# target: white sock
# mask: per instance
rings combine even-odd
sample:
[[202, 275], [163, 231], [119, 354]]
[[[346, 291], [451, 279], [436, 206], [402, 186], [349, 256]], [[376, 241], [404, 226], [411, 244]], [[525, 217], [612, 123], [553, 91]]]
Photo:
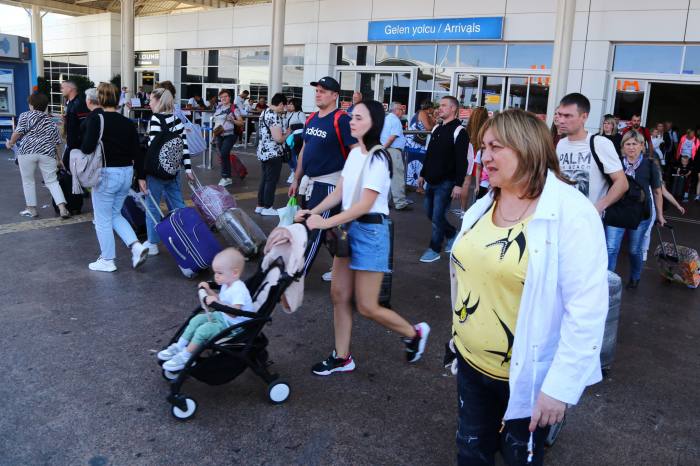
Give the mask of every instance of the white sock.
[[190, 342], [182, 337], [180, 337], [178, 341], [176, 343], [177, 346], [180, 351], [184, 350], [189, 343]]

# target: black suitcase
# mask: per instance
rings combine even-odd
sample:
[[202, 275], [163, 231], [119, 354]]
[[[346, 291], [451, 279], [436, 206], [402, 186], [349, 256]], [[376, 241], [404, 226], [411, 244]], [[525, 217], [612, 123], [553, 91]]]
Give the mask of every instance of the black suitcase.
[[[81, 213], [83, 205], [83, 197], [82, 193], [77, 195], [72, 193], [72, 176], [66, 169], [60, 169], [57, 174], [58, 181], [67, 203], [67, 210], [73, 215], [77, 215]], [[59, 214], [59, 210], [54, 200], [52, 198], [52, 205], [57, 215]]]
[[383, 307], [391, 308], [390, 302], [391, 298], [393, 267], [394, 243], [394, 226], [393, 221], [389, 218], [387, 218], [389, 229], [390, 246], [389, 257], [389, 269], [392, 271], [384, 274], [381, 285], [379, 298], [379, 302]]
[[677, 201], [682, 202], [684, 197], [685, 189], [687, 181], [686, 177], [678, 174], [672, 174], [672, 181], [671, 192], [674, 197]]

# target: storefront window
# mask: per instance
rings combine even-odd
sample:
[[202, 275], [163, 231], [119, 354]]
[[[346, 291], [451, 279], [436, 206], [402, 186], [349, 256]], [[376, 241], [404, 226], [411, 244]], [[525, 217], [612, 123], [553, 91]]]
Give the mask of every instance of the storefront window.
[[700, 74], [700, 46], [687, 46], [685, 54], [685, 61], [683, 67], [682, 74]]
[[435, 62], [435, 45], [381, 45], [377, 45], [376, 60], [376, 66], [433, 66]]
[[553, 48], [553, 44], [508, 44], [508, 53], [506, 65], [507, 68], [538, 69], [550, 69], [552, 60]]
[[677, 74], [680, 72], [683, 47], [679, 46], [645, 45], [617, 45], [615, 48], [615, 53], [613, 65], [613, 71], [655, 73], [666, 73]]
[[337, 47], [337, 53], [336, 64], [339, 65], [366, 66], [370, 66], [374, 64], [374, 57], [375, 45], [343, 45]]

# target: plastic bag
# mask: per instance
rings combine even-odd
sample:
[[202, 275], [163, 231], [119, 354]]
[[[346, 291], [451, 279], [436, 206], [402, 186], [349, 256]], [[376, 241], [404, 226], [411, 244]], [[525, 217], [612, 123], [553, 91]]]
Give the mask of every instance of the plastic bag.
[[294, 218], [296, 214], [299, 209], [297, 202], [296, 197], [291, 197], [288, 202], [286, 206], [277, 210], [278, 214], [280, 218], [279, 226], [288, 226], [294, 224]]

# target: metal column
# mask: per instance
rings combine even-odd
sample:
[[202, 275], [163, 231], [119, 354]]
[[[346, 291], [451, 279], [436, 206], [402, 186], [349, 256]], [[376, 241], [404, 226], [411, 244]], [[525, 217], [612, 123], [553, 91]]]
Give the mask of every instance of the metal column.
[[126, 86], [131, 96], [135, 95], [134, 84], [134, 0], [121, 0], [121, 66], [120, 70], [121, 74], [121, 83], [122, 87]]
[[37, 76], [44, 77], [43, 39], [43, 33], [42, 18], [40, 8], [38, 5], [32, 5], [31, 10], [31, 40], [35, 43], [36, 51], [36, 64]]
[[284, 48], [285, 7], [286, 5], [286, 0], [273, 0], [273, 13], [270, 64], [269, 97], [279, 92], [282, 92], [282, 71]]
[[551, 84], [548, 98], [547, 111], [547, 124], [551, 125], [554, 115], [554, 111], [560, 100], [566, 93], [569, 69], [574, 24], [575, 18], [575, 0], [558, 0], [557, 5], [557, 11], [553, 52]]

